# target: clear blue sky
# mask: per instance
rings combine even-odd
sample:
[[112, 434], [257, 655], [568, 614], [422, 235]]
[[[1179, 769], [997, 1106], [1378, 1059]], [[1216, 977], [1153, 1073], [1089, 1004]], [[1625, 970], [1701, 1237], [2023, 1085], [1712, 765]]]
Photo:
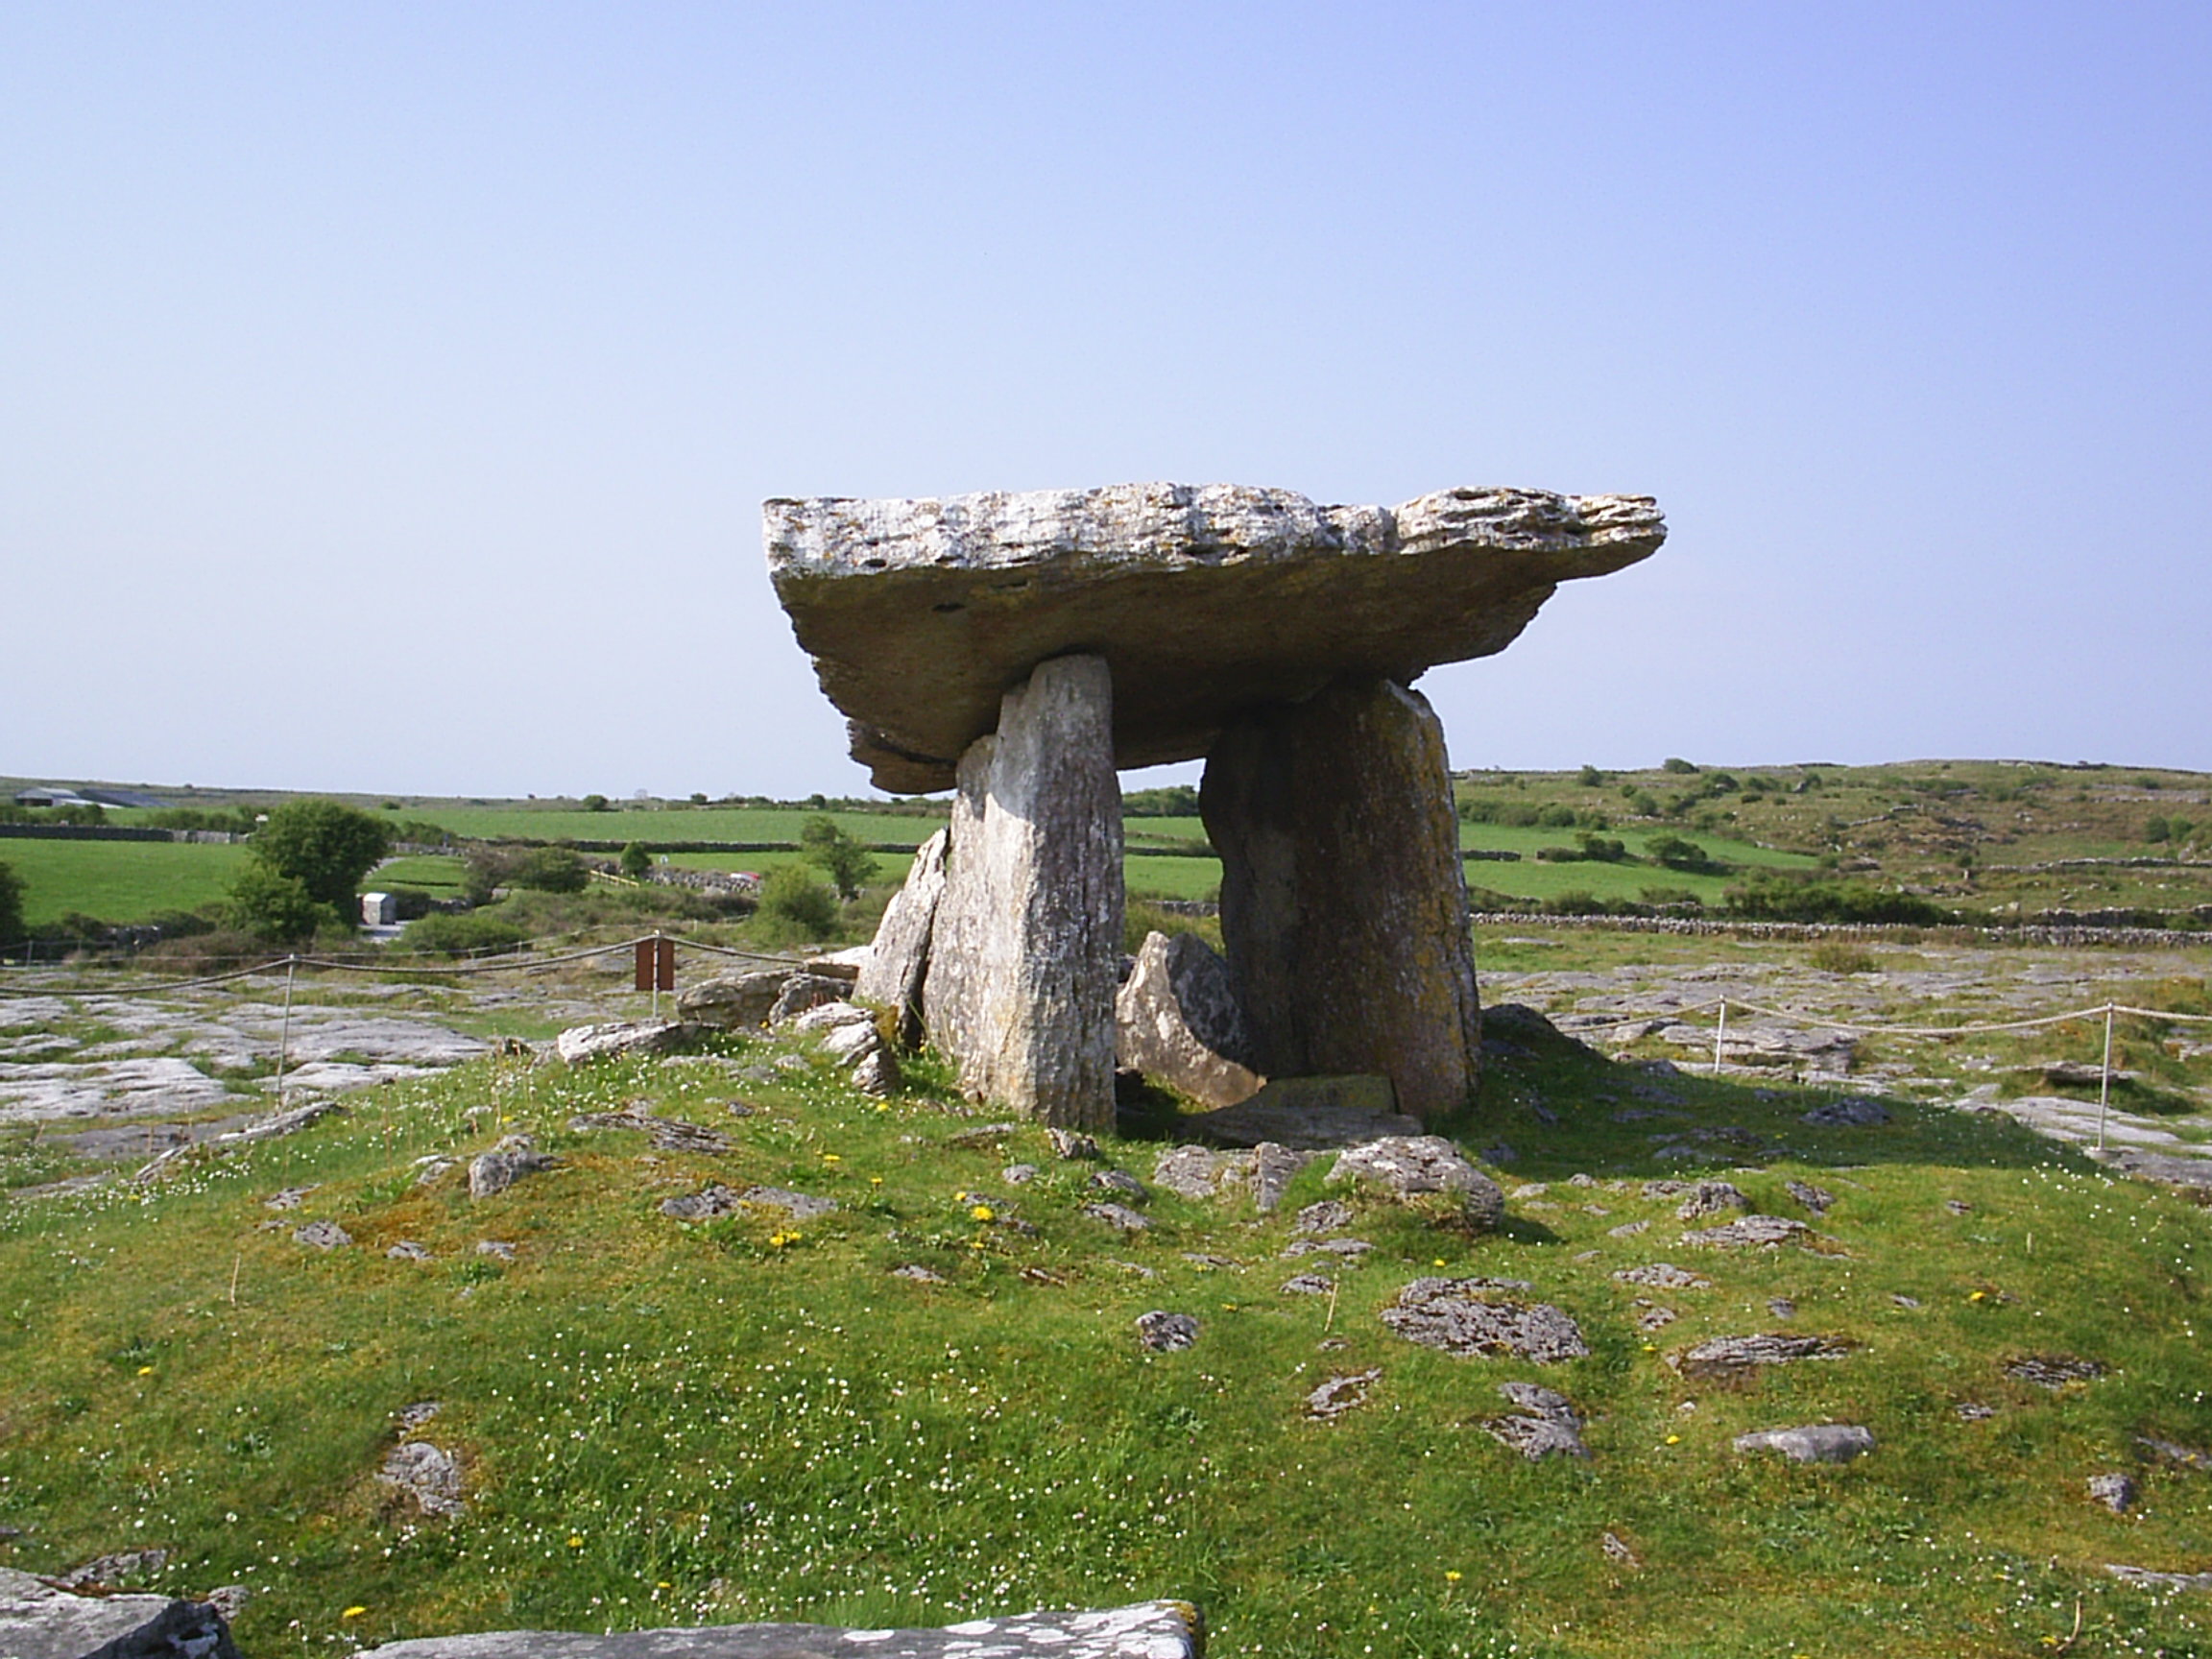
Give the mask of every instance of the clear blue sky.
[[764, 580], [757, 505], [767, 494], [919, 495], [1156, 479], [1277, 484], [1327, 500], [1393, 502], [1458, 482], [1657, 494], [1673, 538], [1647, 565], [1566, 589], [1505, 655], [1428, 676], [1459, 766], [2004, 756], [2212, 766], [2212, 579], [2202, 506], [2212, 471], [2212, 7], [1888, 5], [134, 5], [12, 0], [0, 19], [0, 774], [445, 793], [865, 790]]

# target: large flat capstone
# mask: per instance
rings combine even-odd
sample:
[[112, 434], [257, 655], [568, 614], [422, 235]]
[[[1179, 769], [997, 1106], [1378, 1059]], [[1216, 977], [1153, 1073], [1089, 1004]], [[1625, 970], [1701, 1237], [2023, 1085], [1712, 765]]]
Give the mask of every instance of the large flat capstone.
[[1221, 485], [1129, 484], [1095, 490], [977, 494], [928, 500], [775, 499], [764, 504], [764, 534], [773, 584], [828, 697], [851, 719], [853, 753], [883, 789], [911, 793], [952, 787], [960, 756], [998, 724], [1000, 696], [1045, 660], [1072, 651], [1102, 657], [1112, 672], [1114, 764], [1126, 768], [1203, 757], [1224, 723], [1264, 705], [1298, 702], [1342, 675], [1410, 682], [1431, 665], [1494, 654], [1512, 642], [1562, 580], [1605, 574], [1649, 556], [1665, 539], [1664, 519], [1651, 497], [1460, 488], [1421, 496], [1398, 507], [1323, 506], [1288, 491]]

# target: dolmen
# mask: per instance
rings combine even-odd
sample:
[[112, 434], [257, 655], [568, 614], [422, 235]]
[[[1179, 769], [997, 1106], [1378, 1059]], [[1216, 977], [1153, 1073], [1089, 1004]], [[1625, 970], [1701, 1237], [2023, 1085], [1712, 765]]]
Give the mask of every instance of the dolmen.
[[909, 1040], [926, 1039], [953, 1061], [968, 1094], [1070, 1129], [1112, 1127], [1124, 909], [1118, 769], [1204, 757], [1201, 816], [1223, 868], [1221, 925], [1238, 1020], [1238, 1050], [1207, 1079], [1357, 1074], [1387, 1078], [1400, 1111], [1429, 1122], [1462, 1105], [1479, 1076], [1479, 1017], [1447, 752], [1439, 719], [1413, 684], [1428, 667], [1503, 651], [1564, 580], [1607, 574], [1651, 555], [1667, 533], [1651, 497], [1452, 488], [1391, 508], [1321, 506], [1288, 491], [1140, 483], [1095, 490], [980, 494], [928, 500], [771, 499], [763, 509], [771, 580], [827, 696], [848, 717], [853, 754], [887, 792], [956, 791], [950, 826], [926, 842], [884, 920], [855, 996], [896, 1009]]

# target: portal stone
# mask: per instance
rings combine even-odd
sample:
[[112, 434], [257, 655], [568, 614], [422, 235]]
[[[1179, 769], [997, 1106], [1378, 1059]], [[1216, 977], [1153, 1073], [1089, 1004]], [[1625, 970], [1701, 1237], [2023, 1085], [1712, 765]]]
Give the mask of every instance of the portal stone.
[[1098, 1130], [1114, 1126], [1115, 1004], [1123, 913], [1122, 837], [1112, 735], [1113, 684], [1105, 661], [1092, 655], [1048, 660], [1002, 699], [997, 732], [973, 743], [962, 757], [945, 857], [945, 885], [930, 934], [922, 998], [928, 1039], [957, 1066], [964, 1092], [1063, 1127]]
[[1227, 965], [1202, 940], [1190, 934], [1170, 935], [1149, 932], [1117, 998], [1117, 1062], [1205, 1104], [1217, 1107], [1233, 1105], [1253, 1095], [1265, 1080], [1253, 1071], [1253, 1045]]
[[910, 1046], [920, 1041], [924, 984], [934, 921], [946, 885], [947, 830], [938, 830], [921, 843], [904, 884], [885, 909], [865, 966], [861, 969], [853, 993], [854, 998], [896, 1011], [901, 1040]]
[[1442, 727], [1424, 697], [1386, 678], [1340, 680], [1301, 704], [1260, 710], [1226, 727], [1208, 759], [1201, 795], [1206, 829], [1222, 860], [1221, 920], [1228, 959], [1252, 1031], [1258, 1070], [1269, 1076], [1368, 1071], [1390, 1077], [1399, 1109], [1429, 1122], [1465, 1104], [1479, 1074], [1479, 1021], [1463, 878]]

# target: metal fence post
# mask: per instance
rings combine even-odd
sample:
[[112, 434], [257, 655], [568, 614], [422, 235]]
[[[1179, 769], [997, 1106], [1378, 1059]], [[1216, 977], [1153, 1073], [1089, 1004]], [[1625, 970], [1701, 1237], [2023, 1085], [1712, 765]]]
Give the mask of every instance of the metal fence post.
[[2097, 1150], [2101, 1153], [2106, 1149], [2106, 1121], [2112, 1070], [2111, 1064], [2114, 1014], [2114, 1005], [2108, 1001], [2104, 1008], [2104, 1048], [2102, 1066]]

